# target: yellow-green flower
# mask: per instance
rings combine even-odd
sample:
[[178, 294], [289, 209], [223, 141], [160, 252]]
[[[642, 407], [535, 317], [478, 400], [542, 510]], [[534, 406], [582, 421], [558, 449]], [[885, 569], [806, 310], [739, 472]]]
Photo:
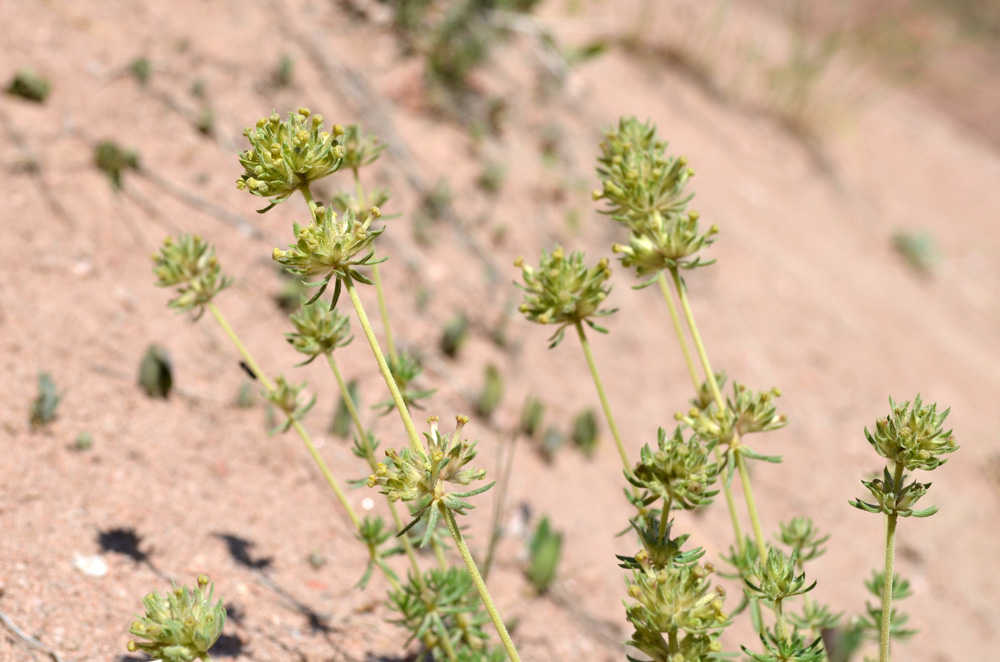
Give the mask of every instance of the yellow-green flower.
[[550, 347], [554, 347], [562, 340], [565, 327], [583, 322], [599, 332], [606, 333], [606, 329], [595, 324], [591, 319], [612, 314], [616, 309], [600, 309], [611, 289], [606, 283], [611, 274], [607, 258], [602, 258], [597, 265], [589, 269], [585, 266], [583, 253], [575, 251], [567, 257], [561, 247], [557, 246], [550, 255], [543, 249], [540, 265], [537, 270], [524, 262], [523, 258], [518, 258], [514, 264], [522, 270], [524, 284], [514, 283], [525, 293], [524, 302], [518, 308], [529, 320], [542, 324], [557, 324], [559, 328], [552, 337]]
[[204, 306], [211, 302], [215, 295], [231, 285], [233, 279], [223, 276], [213, 247], [196, 235], [183, 234], [175, 239], [170, 237], [165, 239], [159, 253], [153, 256], [154, 266], [154, 274], [157, 278], [157, 286], [164, 287], [177, 286], [178, 296], [169, 302], [169, 306], [181, 312], [198, 309], [197, 317], [204, 313]]
[[165, 662], [192, 662], [196, 659], [209, 660], [208, 651], [221, 635], [226, 619], [226, 613], [221, 600], [213, 606], [214, 585], [205, 591], [210, 581], [204, 574], [198, 578], [197, 588], [192, 591], [185, 587], [176, 587], [164, 596], [154, 591], [143, 598], [145, 617], [133, 621], [129, 629], [130, 634], [148, 641], [129, 641], [127, 647], [130, 652], [143, 651], [155, 659]]
[[273, 259], [286, 267], [290, 273], [308, 278], [321, 275], [322, 280], [311, 282], [304, 281], [306, 285], [320, 287], [319, 291], [307, 304], [311, 304], [322, 295], [330, 281], [336, 277], [336, 286], [332, 306], [335, 306], [340, 292], [341, 280], [349, 277], [367, 284], [373, 284], [370, 280], [357, 271], [356, 267], [376, 264], [387, 259], [373, 260], [374, 250], [370, 245], [384, 231], [384, 227], [377, 230], [370, 230], [371, 222], [380, 216], [378, 208], [372, 207], [364, 221], [359, 221], [354, 212], [349, 209], [338, 217], [331, 207], [315, 207], [313, 220], [308, 226], [301, 226], [297, 223], [293, 226], [296, 242], [285, 251], [275, 248], [272, 255]]
[[339, 141], [345, 130], [339, 125], [333, 125], [329, 131], [322, 131], [323, 115], [314, 115], [306, 108], [298, 108], [284, 123], [275, 111], [269, 117], [259, 119], [254, 128], [245, 128], [244, 133], [252, 147], [238, 155], [245, 171], [237, 181], [237, 187], [258, 196], [272, 198], [272, 203], [264, 211], [285, 200], [297, 190], [340, 169], [346, 151]]

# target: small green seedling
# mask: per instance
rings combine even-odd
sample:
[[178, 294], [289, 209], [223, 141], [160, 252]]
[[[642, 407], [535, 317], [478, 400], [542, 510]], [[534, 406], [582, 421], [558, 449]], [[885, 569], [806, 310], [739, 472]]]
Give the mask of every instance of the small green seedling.
[[46, 426], [56, 418], [56, 410], [64, 395], [57, 393], [56, 386], [48, 373], [38, 372], [38, 394], [32, 405], [29, 422], [32, 429], [36, 429]]
[[135, 59], [129, 64], [128, 69], [132, 75], [141, 86], [145, 87], [148, 83], [151, 77], [153, 69], [152, 64], [149, 58], [143, 56]]
[[528, 396], [525, 401], [521, 411], [519, 428], [522, 433], [530, 437], [534, 437], [539, 433], [544, 416], [545, 407], [543, 402], [539, 399], [533, 396]]
[[491, 417], [502, 400], [504, 388], [503, 378], [498, 368], [493, 364], [489, 364], [486, 368], [484, 374], [484, 383], [477, 404], [477, 410], [483, 417], [487, 419]]
[[467, 316], [460, 312], [453, 316], [446, 325], [442, 334], [439, 346], [442, 352], [450, 358], [455, 359], [468, 337], [468, 329], [469, 325]]
[[28, 101], [39, 103], [43, 103], [51, 91], [51, 85], [49, 80], [38, 75], [31, 68], [21, 68], [11, 81], [6, 89], [7, 94], [19, 97]]
[[123, 186], [123, 175], [127, 170], [139, 170], [139, 155], [134, 151], [123, 148], [113, 141], [108, 140], [100, 142], [95, 149], [94, 158], [94, 163], [98, 169], [107, 174], [115, 190], [121, 190]]
[[526, 571], [526, 577], [537, 593], [543, 594], [550, 588], [556, 577], [561, 554], [563, 535], [553, 530], [546, 515], [539, 523], [532, 537], [529, 548], [529, 562]]
[[553, 461], [556, 453], [563, 444], [565, 440], [565, 435], [556, 426], [551, 426], [546, 429], [541, 441], [540, 451], [544, 459], [548, 462]]
[[237, 408], [246, 409], [253, 407], [254, 403], [254, 390], [252, 384], [249, 380], [243, 380], [240, 385], [237, 393], [236, 402]]
[[91, 434], [87, 431], [81, 431], [78, 435], [75, 441], [72, 445], [71, 448], [76, 451], [81, 452], [87, 451], [91, 449], [93, 445], [93, 439]]
[[577, 415], [573, 420], [571, 437], [573, 442], [580, 451], [588, 458], [592, 457], [597, 447], [598, 442], [597, 425], [597, 417], [596, 413], [592, 408], [588, 408]]
[[275, 87], [280, 88], [284, 88], [288, 87], [292, 84], [294, 77], [295, 61], [289, 54], [283, 54], [280, 59], [273, 73], [273, 82]]
[[501, 164], [494, 161], [488, 161], [483, 164], [483, 169], [476, 181], [477, 186], [490, 197], [494, 197], [500, 192], [504, 185], [506, 178], [506, 168]]
[[892, 241], [895, 249], [913, 270], [925, 276], [930, 275], [940, 260], [940, 250], [932, 234], [926, 231], [916, 232], [899, 231], [893, 235]]
[[150, 345], [140, 363], [138, 379], [139, 384], [147, 395], [153, 398], [167, 399], [173, 385], [172, 363], [166, 349], [156, 345]]

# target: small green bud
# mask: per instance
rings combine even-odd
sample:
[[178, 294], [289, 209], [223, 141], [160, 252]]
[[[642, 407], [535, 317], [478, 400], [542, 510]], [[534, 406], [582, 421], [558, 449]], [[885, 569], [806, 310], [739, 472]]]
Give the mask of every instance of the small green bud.
[[133, 635], [146, 641], [129, 641], [126, 646], [129, 652], [143, 651], [152, 657], [167, 662], [192, 662], [196, 659], [208, 659], [207, 652], [221, 635], [226, 619], [226, 613], [221, 600], [213, 606], [212, 602], [214, 591], [207, 576], [201, 575], [197, 581], [197, 588], [192, 591], [185, 587], [177, 587], [162, 597], [158, 592], [149, 593], [143, 600], [146, 616], [132, 622], [128, 631]]

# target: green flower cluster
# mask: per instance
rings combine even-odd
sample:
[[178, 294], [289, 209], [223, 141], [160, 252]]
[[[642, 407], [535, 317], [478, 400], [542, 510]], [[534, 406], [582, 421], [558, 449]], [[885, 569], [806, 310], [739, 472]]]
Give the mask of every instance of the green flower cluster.
[[556, 324], [560, 326], [552, 337], [550, 347], [554, 347], [561, 342], [566, 326], [584, 322], [599, 332], [607, 332], [590, 319], [613, 314], [614, 309], [600, 309], [611, 288], [605, 284], [612, 274], [607, 259], [603, 257], [597, 265], [588, 269], [585, 265], [583, 252], [575, 251], [567, 257], [559, 245], [549, 254], [543, 249], [540, 265], [537, 270], [525, 263], [523, 258], [518, 258], [513, 264], [522, 270], [523, 284], [515, 283], [525, 294], [525, 299], [518, 309], [531, 321], [543, 324]]
[[283, 433], [291, 427], [294, 422], [302, 420], [306, 414], [316, 403], [316, 394], [305, 404], [301, 403], [300, 395], [306, 384], [295, 385], [289, 384], [284, 376], [277, 376], [275, 380], [274, 388], [270, 390], [264, 390], [262, 394], [272, 404], [285, 413], [286, 420], [274, 427], [268, 434]]
[[603, 187], [592, 194], [595, 200], [605, 200], [608, 206], [602, 211], [629, 230], [628, 242], [612, 246], [624, 266], [636, 269], [638, 275], [656, 274], [665, 269], [690, 269], [710, 264], [714, 261], [704, 261], [696, 254], [713, 243], [719, 228], [713, 225], [704, 233], [699, 226], [699, 214], [685, 209], [693, 194], [685, 192], [686, 181], [694, 174], [683, 157], [667, 157], [665, 143], [657, 138], [655, 125], [630, 117], [621, 119], [617, 127], [607, 131], [601, 149], [597, 171]]
[[155, 659], [165, 662], [192, 662], [196, 659], [209, 660], [208, 651], [221, 635], [226, 619], [226, 612], [220, 599], [213, 607], [214, 585], [206, 591], [210, 581], [204, 574], [197, 579], [197, 588], [192, 591], [185, 587], [176, 587], [164, 596], [154, 591], [143, 598], [145, 617], [132, 621], [129, 633], [146, 641], [130, 640], [127, 645], [128, 652], [143, 651]]
[[709, 454], [715, 446], [714, 440], [704, 444], [697, 435], [692, 435], [685, 441], [681, 428], [677, 427], [669, 438], [663, 428], [658, 429], [657, 451], [652, 451], [647, 443], [640, 451], [640, 459], [631, 474], [626, 472], [626, 479], [633, 485], [648, 492], [644, 505], [649, 505], [661, 498], [673, 506], [689, 510], [699, 506], [710, 504], [718, 491], [710, 489], [716, 480], [720, 469], [717, 463], [709, 461]]
[[[713, 653], [720, 653], [722, 648], [717, 638], [719, 631], [729, 623], [728, 616], [723, 610], [725, 591], [719, 584], [713, 587], [708, 577], [715, 570], [709, 562], [703, 565], [695, 564], [672, 565], [660, 570], [633, 570], [631, 581], [626, 580], [628, 594], [635, 602], [625, 603], [626, 617], [636, 630], [626, 645], [633, 646], [653, 660], [666, 662], [676, 660], [703, 660]], [[637, 658], [626, 656], [631, 662], [638, 662]]]
[[866, 438], [880, 456], [902, 465], [909, 471], [916, 469], [933, 470], [947, 461], [939, 456], [959, 449], [950, 430], [944, 432], [943, 424], [951, 409], [938, 413], [936, 404], [924, 405], [918, 394], [911, 409], [909, 401], [899, 404], [890, 399], [891, 415], [877, 421], [874, 434], [865, 429]]
[[183, 234], [175, 239], [169, 236], [165, 239], [159, 253], [153, 256], [154, 270], [158, 287], [177, 287], [178, 296], [169, 302], [169, 306], [181, 312], [197, 309], [196, 319], [202, 315], [205, 307], [218, 293], [231, 285], [232, 279], [223, 275], [215, 254], [215, 249], [197, 235]]
[[475, 507], [463, 499], [485, 492], [495, 483], [463, 492], [446, 492], [445, 483], [468, 485], [485, 477], [485, 469], [465, 468], [476, 456], [475, 443], [459, 438], [468, 418], [459, 414], [455, 431], [450, 435], [442, 435], [437, 429], [438, 417], [429, 417], [430, 433], [425, 433], [427, 449], [404, 448], [400, 453], [393, 448], [387, 449], [386, 454], [392, 464], [379, 463], [368, 479], [368, 487], [377, 487], [391, 501], [418, 501], [421, 505], [414, 518], [400, 533], [404, 533], [421, 521], [426, 520], [426, 528], [421, 547], [429, 541], [443, 508], [459, 514]]
[[272, 258], [286, 267], [287, 272], [304, 277], [322, 276], [322, 280], [311, 282], [302, 281], [307, 285], [321, 288], [307, 304], [312, 304], [321, 296], [332, 279], [337, 278], [332, 306], [335, 307], [341, 288], [341, 281], [348, 278], [372, 285], [370, 280], [357, 271], [357, 267], [376, 264], [387, 259], [373, 260], [374, 250], [371, 246], [375, 239], [384, 231], [384, 227], [377, 230], [370, 230], [371, 223], [381, 215], [378, 208], [372, 207], [364, 221], [360, 221], [351, 209], [339, 216], [329, 207], [315, 207], [313, 220], [308, 226], [293, 225], [296, 244], [290, 244], [288, 250], [273, 249]]
[[299, 352], [309, 357], [306, 361], [298, 365], [305, 365], [311, 362], [319, 355], [328, 355], [338, 348], [348, 345], [353, 339], [350, 335], [350, 318], [334, 309], [325, 301], [319, 300], [310, 305], [303, 305], [299, 311], [291, 315], [290, 319], [296, 330], [294, 333], [286, 333], [287, 340]]
[[244, 133], [252, 148], [239, 154], [239, 160], [245, 171], [237, 181], [237, 187], [260, 197], [272, 198], [272, 204], [265, 211], [288, 198], [297, 190], [340, 169], [346, 152], [338, 139], [345, 134], [343, 127], [334, 124], [329, 132], [320, 130], [324, 121], [322, 115], [314, 115], [306, 108], [298, 108], [284, 123], [276, 112], [257, 121], [255, 128], [245, 128]]
[[[480, 601], [474, 590], [470, 575], [462, 569], [450, 567], [445, 569], [434, 568], [424, 573], [421, 582], [411, 574], [407, 583], [390, 595], [390, 607], [400, 613], [400, 618], [394, 621], [407, 629], [411, 634], [410, 640], [418, 639], [428, 652], [438, 653], [443, 660], [446, 654], [440, 637], [447, 635], [451, 638], [451, 646], [462, 660], [464, 652], [468, 654], [466, 658], [480, 662], [507, 659], [501, 648], [499, 654], [487, 649], [488, 636], [483, 626], [489, 622], [488, 616], [483, 613]], [[439, 659], [439, 655], [433, 655], [433, 659]]]

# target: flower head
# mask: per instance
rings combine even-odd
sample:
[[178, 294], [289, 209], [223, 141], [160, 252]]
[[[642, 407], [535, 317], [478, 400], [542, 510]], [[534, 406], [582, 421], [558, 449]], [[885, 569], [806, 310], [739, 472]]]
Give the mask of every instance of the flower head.
[[331, 354], [335, 349], [349, 344], [353, 338], [350, 334], [350, 318], [334, 309], [325, 301], [319, 299], [309, 306], [304, 304], [299, 311], [291, 315], [290, 319], [297, 332], [285, 334], [288, 340], [298, 352], [308, 355], [309, 359], [300, 365], [304, 365], [314, 360], [317, 356]]
[[938, 413], [936, 404], [924, 405], [918, 394], [911, 408], [909, 401], [899, 404], [890, 399], [891, 412], [889, 416], [878, 420], [873, 434], [865, 428], [865, 436], [879, 455], [903, 466], [908, 472], [916, 469], [933, 470], [947, 461], [938, 457], [959, 449], [950, 430], [944, 431], [943, 424], [951, 409]]
[[297, 190], [340, 169], [346, 151], [339, 141], [345, 130], [339, 125], [333, 125], [330, 131], [322, 131], [323, 115], [314, 115], [306, 108], [300, 108], [295, 112], [290, 112], [285, 123], [275, 111], [268, 117], [259, 119], [254, 128], [245, 128], [244, 133], [252, 148], [240, 153], [239, 160], [245, 170], [237, 182], [237, 187], [260, 197], [272, 198], [272, 203], [264, 211], [285, 200]]
[[599, 332], [607, 332], [590, 319], [611, 314], [616, 310], [600, 309], [612, 287], [605, 285], [611, 274], [607, 259], [603, 257], [596, 266], [588, 269], [583, 262], [583, 253], [575, 251], [567, 257], [561, 247], [557, 246], [550, 255], [543, 250], [540, 265], [537, 270], [527, 264], [519, 257], [514, 264], [522, 270], [524, 284], [514, 283], [525, 292], [524, 302], [518, 308], [529, 320], [543, 324], [556, 324], [560, 326], [552, 337], [552, 348], [562, 340], [565, 327], [584, 322]]
[[307, 304], [311, 304], [322, 295], [332, 278], [337, 278], [332, 307], [336, 305], [342, 279], [351, 278], [367, 284], [373, 284], [370, 280], [357, 271], [357, 267], [376, 264], [387, 259], [373, 260], [374, 250], [371, 246], [375, 239], [384, 231], [384, 227], [377, 230], [370, 230], [371, 223], [381, 215], [377, 207], [372, 207], [364, 221], [360, 221], [351, 209], [339, 216], [329, 207], [315, 207], [312, 221], [308, 226], [293, 225], [296, 242], [287, 250], [273, 249], [272, 258], [284, 266], [292, 274], [308, 278], [320, 275], [322, 280], [304, 283], [321, 288]]
[[385, 451], [392, 464], [378, 463], [375, 473], [368, 477], [368, 487], [377, 487], [391, 501], [420, 501], [423, 505], [414, 518], [400, 533], [407, 531], [422, 520], [427, 519], [425, 535], [420, 545], [425, 545], [433, 532], [441, 508], [446, 508], [459, 514], [474, 507], [463, 499], [487, 491], [495, 483], [463, 492], [447, 492], [445, 484], [468, 485], [485, 477], [485, 470], [466, 466], [476, 457], [475, 444], [459, 437], [469, 418], [459, 415], [454, 433], [450, 435], [442, 435], [437, 429], [438, 417], [429, 417], [430, 433], [425, 433], [427, 449], [404, 448], [399, 452], [392, 448]]
[[154, 274], [157, 278], [157, 287], [177, 287], [178, 296], [169, 302], [169, 306], [181, 312], [198, 309], [196, 319], [202, 315], [205, 307], [218, 293], [231, 285], [232, 279], [222, 275], [214, 248], [197, 235], [183, 234], [176, 239], [169, 237], [165, 239], [159, 253], [153, 256], [154, 266]]
[[709, 454], [715, 445], [714, 440], [704, 445], [698, 435], [691, 435], [686, 442], [678, 426], [669, 438], [662, 428], [658, 429], [657, 451], [652, 451], [647, 443], [640, 451], [640, 458], [631, 475], [626, 473], [627, 480], [635, 486], [649, 491], [648, 504], [660, 498], [669, 501], [671, 505], [689, 510], [701, 505], [709, 505], [718, 491], [710, 489], [717, 477], [720, 469], [717, 463], [709, 461]]
[[185, 587], [175, 587], [164, 596], [154, 591], [143, 598], [145, 617], [133, 621], [129, 629], [130, 634], [148, 641], [129, 641], [127, 647], [130, 652], [142, 651], [163, 662], [191, 662], [196, 659], [208, 659], [207, 652], [221, 635], [226, 619], [226, 613], [221, 600], [213, 606], [214, 585], [205, 590], [209, 585], [209, 580], [204, 574], [198, 577], [197, 588], [192, 591]]

